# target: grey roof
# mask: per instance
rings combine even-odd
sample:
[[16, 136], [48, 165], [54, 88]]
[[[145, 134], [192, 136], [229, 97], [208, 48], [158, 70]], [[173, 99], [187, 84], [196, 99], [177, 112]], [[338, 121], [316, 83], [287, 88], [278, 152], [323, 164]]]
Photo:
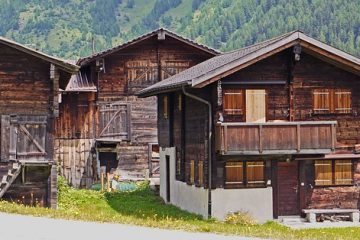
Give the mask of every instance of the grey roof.
[[0, 36], [0, 43], [1, 43], [10, 47], [18, 50], [36, 57], [51, 63], [63, 70], [70, 73], [75, 73], [79, 70], [79, 66], [78, 66], [67, 61], [63, 59], [51, 56], [36, 50], [23, 45], [14, 41], [5, 38]]
[[173, 89], [177, 89], [185, 85], [193, 87], [202, 87], [209, 84], [208, 80], [215, 79], [212, 82], [220, 79], [227, 72], [239, 66], [248, 66], [245, 64], [251, 64], [259, 60], [268, 53], [278, 50], [281, 50], [299, 43], [305, 42], [338, 56], [354, 65], [360, 73], [360, 59], [312, 38], [299, 31], [294, 31], [263, 42], [233, 51], [221, 54], [199, 64], [153, 85], [138, 92], [138, 96], [145, 97], [155, 95], [162, 92], [170, 91]]
[[95, 84], [84, 72], [80, 71], [77, 73], [72, 75], [67, 86], [66, 87], [65, 92], [97, 92], [97, 89]]
[[178, 40], [186, 43], [192, 46], [214, 55], [217, 55], [221, 53], [219, 51], [202, 44], [200, 44], [188, 38], [183, 37], [177, 34], [176, 33], [164, 28], [160, 28], [153, 31], [147, 33], [138, 37], [127, 42], [112, 48], [96, 53], [87, 57], [81, 58], [78, 60], [77, 64], [82, 66], [87, 64], [98, 58], [100, 58], [108, 55], [132, 45], [151, 37], [154, 36], [160, 32], [164, 32], [166, 36], [167, 35]]

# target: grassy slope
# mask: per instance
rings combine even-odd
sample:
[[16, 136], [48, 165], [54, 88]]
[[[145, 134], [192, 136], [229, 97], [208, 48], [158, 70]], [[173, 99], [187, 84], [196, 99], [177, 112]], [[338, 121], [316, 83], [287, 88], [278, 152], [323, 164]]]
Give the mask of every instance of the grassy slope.
[[199, 216], [185, 212], [174, 206], [163, 204], [160, 198], [154, 195], [147, 185], [142, 185], [137, 191], [126, 193], [103, 193], [90, 190], [77, 190], [67, 187], [62, 179], [60, 182], [59, 201], [59, 210], [40, 208], [28, 207], [6, 202], [0, 202], [0, 212], [17, 213], [38, 216], [45, 216], [53, 218], [59, 218], [90, 221], [118, 223], [132, 224], [144, 226], [191, 231], [210, 232], [248, 236], [252, 236], [281, 239], [360, 239], [360, 228], [325, 229], [309, 230], [292, 230], [273, 222], [260, 225], [236, 225], [220, 222], [213, 220], [204, 220]]

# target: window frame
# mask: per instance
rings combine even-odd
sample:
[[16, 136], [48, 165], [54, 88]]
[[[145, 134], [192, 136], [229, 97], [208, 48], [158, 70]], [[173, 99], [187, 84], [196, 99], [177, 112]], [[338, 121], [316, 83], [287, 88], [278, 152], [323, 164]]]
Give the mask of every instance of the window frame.
[[[314, 160], [314, 186], [318, 188], [331, 187], [352, 186], [356, 185], [355, 184], [354, 173], [355, 175], [355, 160], [353, 159], [316, 159], [318, 160]], [[315, 167], [316, 161], [331, 161], [331, 184], [325, 185], [320, 185], [316, 184], [316, 169]], [[336, 184], [336, 169], [335, 171], [337, 161], [350, 161], [351, 163], [351, 177], [352, 183], [350, 184]]]
[[[251, 188], [266, 188], [267, 186], [267, 170], [266, 161], [264, 160], [242, 160], [238, 161], [226, 161], [224, 165], [224, 175], [223, 173], [224, 179], [224, 188], [227, 189]], [[249, 184], [247, 173], [248, 168], [247, 166], [249, 162], [259, 162], [263, 163], [263, 184]], [[227, 182], [227, 173], [226, 169], [227, 167], [227, 163], [242, 163], [242, 171], [243, 171], [242, 175], [243, 175], [242, 183], [238, 182], [230, 183], [232, 182]]]
[[[352, 93], [351, 89], [343, 88], [324, 88], [318, 89], [320, 88], [316, 89], [312, 89], [312, 110], [315, 115], [321, 115], [332, 114], [341, 115], [348, 114], [352, 114], [353, 108], [352, 97]], [[318, 95], [326, 92], [327, 91], [329, 99], [328, 101], [329, 106], [329, 110], [323, 109], [316, 109], [315, 106], [315, 95]], [[344, 93], [344, 92], [350, 95], [349, 102], [350, 100], [350, 107], [345, 109], [341, 108], [339, 109], [338, 105], [337, 107], [338, 102], [336, 98], [339, 93]]]

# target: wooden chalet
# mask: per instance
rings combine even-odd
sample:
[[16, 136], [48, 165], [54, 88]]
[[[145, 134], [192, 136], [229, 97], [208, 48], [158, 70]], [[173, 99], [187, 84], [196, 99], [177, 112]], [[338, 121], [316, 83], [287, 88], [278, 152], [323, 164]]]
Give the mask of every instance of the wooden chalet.
[[79, 60], [77, 64], [81, 67], [80, 72], [72, 77], [68, 85], [62, 89], [62, 100], [60, 106], [60, 117], [56, 124], [56, 155], [61, 167], [61, 172], [74, 187], [89, 187], [93, 182], [98, 180], [101, 171], [108, 172], [118, 169], [121, 177], [125, 177], [130, 172], [132, 177], [144, 177], [156, 173], [158, 162], [157, 129], [157, 112], [156, 97], [145, 99], [138, 98], [134, 93], [208, 59], [218, 54], [218, 52], [205, 46], [193, 42], [165, 29], [158, 29], [121, 45]]
[[4, 38], [0, 37], [0, 126], [0, 198], [25, 204], [56, 207], [57, 197], [57, 169], [54, 157], [54, 131], [55, 121], [59, 113], [59, 88], [66, 86], [72, 74], [78, 71], [79, 67], [62, 60], [45, 54]]
[[360, 181], [360, 156], [357, 146], [360, 142], [360, 59], [316, 40], [299, 31], [295, 31], [267, 41], [216, 56], [191, 68], [143, 90], [138, 94], [142, 97], [158, 96], [158, 118], [160, 157], [160, 195], [168, 202], [190, 211], [206, 216], [211, 216], [222, 219], [230, 212], [243, 211], [249, 213], [259, 220], [264, 221], [282, 216], [311, 214], [312, 222], [316, 213], [349, 213], [354, 221], [359, 221], [360, 191], [358, 185]]

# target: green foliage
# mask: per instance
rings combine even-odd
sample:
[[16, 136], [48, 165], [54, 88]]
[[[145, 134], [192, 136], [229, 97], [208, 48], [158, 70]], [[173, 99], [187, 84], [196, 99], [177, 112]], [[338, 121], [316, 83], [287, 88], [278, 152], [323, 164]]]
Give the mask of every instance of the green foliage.
[[84, 0], [51, 0], [47, 1], [33, 0], [0, 0], [0, 34], [20, 42], [28, 44], [34, 44], [41, 50], [54, 55], [66, 58], [76, 58], [91, 54], [91, 38], [95, 38], [97, 51], [103, 50], [152, 30], [160, 26], [164, 26], [180, 34], [191, 38], [201, 43], [226, 51], [238, 48], [274, 37], [287, 32], [299, 29], [313, 37], [360, 57], [360, 1], [332, 0], [243, 0], [239, 1], [225, 0], [97, 0], [90, 1]]

